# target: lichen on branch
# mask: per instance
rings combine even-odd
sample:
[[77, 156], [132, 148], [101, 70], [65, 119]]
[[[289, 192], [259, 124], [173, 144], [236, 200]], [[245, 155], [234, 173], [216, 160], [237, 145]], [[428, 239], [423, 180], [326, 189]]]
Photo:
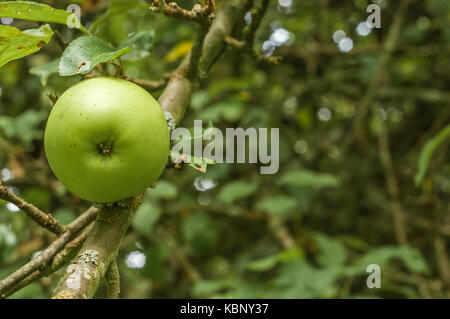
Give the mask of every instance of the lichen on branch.
[[101, 283], [104, 276], [111, 264], [115, 259], [122, 240], [134, 214], [142, 199], [143, 194], [140, 194], [128, 200], [128, 205], [122, 208], [118, 206], [105, 206], [100, 209], [96, 220], [86, 240], [76, 256], [68, 266], [54, 293], [52, 298], [57, 299], [87, 299], [93, 297]]

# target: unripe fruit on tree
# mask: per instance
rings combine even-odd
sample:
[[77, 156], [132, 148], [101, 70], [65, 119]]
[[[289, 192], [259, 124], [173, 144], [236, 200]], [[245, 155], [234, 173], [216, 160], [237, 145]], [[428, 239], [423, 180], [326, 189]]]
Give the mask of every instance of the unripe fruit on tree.
[[161, 174], [167, 162], [169, 149], [169, 132], [164, 114], [159, 104], [149, 93], [139, 86], [131, 82], [115, 78], [99, 77], [79, 82], [63, 93], [56, 102], [50, 114], [45, 131], [44, 144], [47, 159], [56, 177], [73, 193], [83, 199], [95, 202], [113, 202], [128, 198], [146, 190]]

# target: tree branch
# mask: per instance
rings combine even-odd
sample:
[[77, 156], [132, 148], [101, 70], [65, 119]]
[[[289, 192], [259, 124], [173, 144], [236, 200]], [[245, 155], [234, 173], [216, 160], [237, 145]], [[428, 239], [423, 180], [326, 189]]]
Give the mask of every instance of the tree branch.
[[404, 220], [405, 214], [399, 198], [399, 187], [393, 164], [389, 144], [389, 139], [387, 130], [383, 122], [381, 112], [378, 108], [376, 112], [381, 126], [378, 138], [379, 154], [385, 176], [387, 189], [390, 199], [389, 203], [393, 220], [395, 234], [397, 242], [401, 245], [408, 245], [407, 237]]
[[361, 136], [362, 123], [367, 113], [371, 107], [372, 103], [378, 92], [378, 88], [382, 86], [383, 77], [392, 55], [396, 47], [401, 27], [403, 23], [405, 13], [407, 12], [407, 8], [411, 0], [401, 0], [399, 4], [396, 12], [386, 40], [384, 44], [383, 49], [376, 71], [362, 100], [355, 119], [354, 125], [351, 132], [349, 142], [354, 138]]
[[6, 187], [5, 187], [0, 180], [0, 198], [5, 200], [14, 204], [27, 214], [31, 218], [38, 224], [44, 228], [48, 229], [48, 230], [57, 235], [63, 234], [67, 227], [62, 225], [51, 215], [43, 212], [33, 205], [25, 201], [13, 193]]
[[152, 11], [158, 13], [160, 12], [169, 17], [173, 17], [189, 21], [193, 21], [205, 27], [209, 26], [211, 22], [212, 18], [212, 14], [215, 8], [215, 0], [205, 0], [206, 4], [202, 6], [201, 4], [195, 4], [191, 10], [187, 10], [180, 7], [177, 3], [173, 2], [167, 4], [165, 0], [154, 0], [150, 9]]
[[39, 268], [44, 267], [49, 261], [53, 259], [56, 254], [63, 249], [66, 244], [78, 233], [85, 227], [93, 221], [97, 215], [97, 208], [92, 207], [81, 215], [74, 221], [67, 226], [67, 230], [43, 251], [39, 255], [7, 277], [0, 282], [0, 296], [4, 298], [3, 294]]
[[223, 49], [224, 37], [231, 33], [239, 12], [243, 5], [242, 1], [234, 0], [226, 2], [218, 11], [215, 18], [205, 36], [200, 30], [199, 37], [189, 54], [183, 60], [177, 69], [172, 75], [166, 87], [158, 100], [163, 110], [171, 115], [176, 125], [180, 122], [190, 101], [191, 96], [197, 76], [206, 77], [211, 66], [218, 57]]
[[151, 80], [139, 79], [127, 78], [127, 80], [144, 87], [150, 90], [155, 91], [163, 88], [167, 83], [170, 78], [170, 73], [165, 75], [162, 79], [158, 80]]
[[[101, 209], [90, 233], [77, 255], [67, 269], [65, 274], [59, 283], [52, 298], [59, 299], [92, 298], [96, 292], [103, 278], [106, 274], [111, 264], [115, 259], [123, 237], [142, 198], [142, 194], [128, 201], [128, 208], [112, 207], [105, 207]], [[205, 77], [212, 64], [218, 57], [222, 50], [225, 36], [231, 34], [235, 22], [243, 5], [242, 1], [232, 0], [223, 3], [223, 7], [219, 11], [209, 30], [203, 26], [199, 31], [197, 40], [189, 53], [172, 75], [166, 87], [159, 98], [159, 102], [163, 110], [171, 116], [174, 123], [180, 123], [190, 99], [195, 83], [198, 79], [200, 70]]]
[[107, 285], [107, 298], [110, 299], [119, 299], [120, 293], [120, 275], [117, 264], [117, 261], [113, 261], [110, 265], [106, 273], [105, 272], [105, 277]]
[[13, 294], [31, 283], [44, 277], [48, 276], [57, 271], [68, 263], [75, 255], [80, 249], [90, 230], [90, 226], [87, 226], [80, 235], [68, 243], [66, 245], [64, 249], [54, 256], [50, 264], [49, 262], [44, 268], [37, 270], [7, 291], [2, 297], [7, 297]]
[[122, 240], [134, 214], [142, 199], [143, 194], [140, 194], [126, 201], [126, 207], [116, 204], [112, 207], [107, 205], [100, 209], [96, 220], [86, 240], [77, 255], [68, 266], [54, 293], [52, 298], [57, 299], [83, 299], [92, 298], [96, 292], [104, 276], [110, 265], [115, 259]]
[[254, 61], [258, 65], [264, 65], [277, 64], [281, 60], [281, 56], [266, 56], [262, 54], [254, 48], [256, 31], [257, 31], [268, 8], [270, 0], [262, 0], [261, 6], [250, 11], [251, 15], [251, 20], [249, 24], [242, 31], [243, 38], [244, 39], [240, 40], [227, 35], [224, 39], [229, 46], [239, 50], [241, 50], [249, 55]]

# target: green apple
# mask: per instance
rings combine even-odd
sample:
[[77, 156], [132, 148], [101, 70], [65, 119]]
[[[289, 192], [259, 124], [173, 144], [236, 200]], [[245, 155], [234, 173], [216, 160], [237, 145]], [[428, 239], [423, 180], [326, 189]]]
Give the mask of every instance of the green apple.
[[161, 174], [167, 162], [169, 149], [169, 132], [164, 114], [159, 104], [149, 93], [139, 86], [131, 82], [115, 78], [99, 77], [79, 82], [63, 93], [56, 102], [50, 114], [45, 131], [44, 144], [47, 159], [56, 177], [73, 193], [83, 199], [98, 203], [113, 202], [128, 198], [146, 190]]

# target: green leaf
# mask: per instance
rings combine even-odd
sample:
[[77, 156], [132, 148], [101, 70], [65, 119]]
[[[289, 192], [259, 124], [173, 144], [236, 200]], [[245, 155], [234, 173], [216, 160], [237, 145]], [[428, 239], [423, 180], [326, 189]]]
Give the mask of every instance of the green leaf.
[[231, 284], [233, 284], [232, 280], [228, 279], [210, 280], [200, 280], [195, 282], [192, 290], [195, 297], [204, 297], [212, 295], [222, 290], [234, 286]]
[[156, 183], [156, 187], [148, 190], [147, 194], [152, 197], [157, 198], [168, 199], [172, 199], [176, 197], [178, 192], [176, 185], [167, 181], [161, 180]]
[[293, 248], [287, 249], [279, 253], [259, 259], [252, 261], [247, 264], [247, 269], [252, 271], [261, 272], [266, 271], [271, 269], [281, 262], [287, 262], [292, 259], [298, 258], [302, 258], [304, 255], [302, 250], [298, 246]]
[[137, 210], [135, 215], [132, 221], [132, 225], [135, 230], [139, 233], [146, 236], [150, 236], [153, 234], [153, 230], [154, 226], [161, 216], [161, 212], [160, 207], [156, 204], [150, 201], [145, 201]]
[[231, 100], [222, 102], [221, 102], [211, 106], [204, 110], [199, 113], [199, 118], [203, 120], [207, 120], [215, 122], [219, 122], [223, 119], [229, 122], [235, 122], [242, 118], [244, 114], [245, 104], [241, 101]]
[[35, 75], [39, 77], [41, 82], [42, 86], [46, 86], [50, 75], [59, 73], [58, 72], [58, 67], [60, 60], [56, 59], [52, 61], [32, 68], [29, 71], [30, 73]]
[[253, 262], [248, 263], [246, 268], [249, 270], [259, 272], [263, 272], [272, 269], [279, 261], [278, 255], [276, 254], [274, 255], [273, 255], [256, 260], [252, 261]]
[[352, 265], [345, 270], [350, 275], [365, 273], [368, 265], [373, 264], [377, 264], [382, 268], [388, 264], [392, 260], [396, 259], [402, 261], [408, 270], [413, 273], [429, 274], [429, 268], [427, 262], [420, 251], [415, 248], [404, 246], [396, 246], [388, 245], [370, 251], [361, 257]]
[[39, 50], [45, 44], [49, 42], [53, 34], [53, 32], [48, 25], [44, 25], [37, 29], [31, 29], [22, 31], [14, 27], [0, 25], [0, 67], [13, 60], [15, 60], [31, 54]]
[[86, 33], [88, 32], [81, 24], [78, 18], [75, 14], [64, 10], [56, 9], [48, 5], [29, 1], [6, 1], [4, 2], [0, 2], [0, 17], [7, 17], [42, 22], [64, 24], [69, 24], [77, 28]]
[[136, 61], [148, 57], [152, 48], [154, 44], [154, 38], [155, 34], [154, 30], [150, 30], [146, 31], [141, 31], [133, 35], [126, 40], [120, 44], [119, 48], [129, 47], [133, 50], [122, 57], [123, 60]]
[[185, 154], [178, 153], [171, 151], [170, 150], [169, 154], [173, 162], [178, 163], [189, 163], [189, 166], [203, 173], [205, 173], [207, 168], [207, 165], [211, 165], [216, 164], [215, 161], [212, 160], [206, 157], [202, 157], [202, 158], [192, 156]]
[[340, 183], [338, 177], [327, 173], [320, 173], [309, 170], [298, 169], [300, 170], [289, 171], [282, 175], [278, 181], [279, 185], [284, 185], [300, 187], [314, 187], [318, 188], [331, 187], [337, 187]]
[[85, 74], [90, 72], [96, 65], [113, 60], [126, 53], [130, 52], [131, 48], [127, 47], [117, 50], [113, 48], [110, 44], [99, 38], [94, 36], [85, 36], [78, 38], [70, 43], [63, 53], [59, 66], [59, 74], [62, 76], [68, 76], [78, 74]]
[[113, 16], [117, 14], [122, 14], [130, 10], [137, 9], [148, 10], [149, 6], [145, 1], [139, 0], [110, 0], [108, 9], [105, 13], [100, 16], [89, 26], [89, 30], [96, 34], [100, 26], [107, 20]]
[[30, 148], [33, 140], [42, 138], [43, 132], [38, 127], [47, 116], [46, 112], [42, 111], [37, 111], [33, 109], [30, 109], [25, 111], [19, 115], [15, 117], [5, 116], [0, 116], [0, 131], [8, 138], [16, 138], [23, 143], [25, 148]]
[[182, 231], [184, 238], [189, 244], [192, 249], [192, 252], [197, 255], [201, 255], [213, 249], [218, 241], [219, 237], [219, 231], [218, 226], [214, 219], [208, 215], [199, 211], [188, 216], [183, 222], [182, 227]]
[[336, 281], [342, 273], [342, 269], [338, 267], [317, 268], [308, 263], [304, 258], [298, 257], [290, 260], [282, 265], [277, 276], [275, 277], [274, 282], [275, 291], [269, 293], [269, 297], [284, 298], [314, 298], [329, 297], [335, 294], [337, 288]]
[[228, 183], [223, 187], [222, 187], [218, 195], [218, 200], [228, 204], [231, 204], [237, 200], [243, 199], [248, 197], [255, 193], [258, 188], [258, 184], [254, 182], [242, 181], [235, 181]]
[[421, 150], [418, 160], [418, 170], [415, 176], [415, 183], [418, 187], [422, 182], [425, 176], [428, 166], [430, 160], [432, 156], [435, 151], [446, 139], [450, 137], [450, 124], [445, 127], [433, 137], [429, 140], [427, 142]]
[[293, 210], [297, 205], [296, 200], [290, 197], [283, 195], [278, 195], [265, 198], [257, 204], [257, 208], [270, 214], [283, 216]]
[[347, 252], [345, 246], [336, 240], [327, 236], [319, 233], [315, 235], [315, 242], [319, 249], [320, 253], [317, 258], [318, 264], [324, 267], [336, 266], [343, 265], [347, 258]]

